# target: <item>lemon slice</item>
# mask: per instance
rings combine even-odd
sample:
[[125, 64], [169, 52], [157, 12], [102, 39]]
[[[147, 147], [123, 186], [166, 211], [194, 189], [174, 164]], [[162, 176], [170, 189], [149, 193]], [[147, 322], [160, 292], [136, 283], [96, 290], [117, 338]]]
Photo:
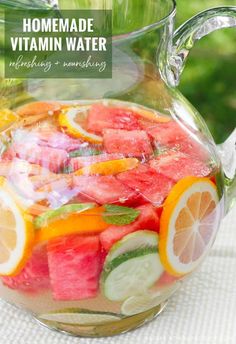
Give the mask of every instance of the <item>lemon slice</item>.
[[121, 307], [121, 313], [124, 315], [129, 316], [138, 314], [144, 312], [157, 306], [164, 302], [178, 289], [179, 285], [180, 284], [176, 283], [175, 284], [171, 286], [155, 292], [156, 293], [151, 293], [151, 292], [141, 295], [139, 295], [133, 296], [124, 301]]
[[68, 134], [77, 138], [80, 138], [92, 143], [102, 143], [103, 140], [102, 137], [88, 132], [82, 127], [81, 122], [83, 122], [86, 113], [88, 109], [88, 107], [76, 107], [74, 108], [64, 109], [59, 116], [58, 120], [61, 127], [65, 129]]
[[172, 189], [163, 206], [163, 210], [160, 221], [160, 229], [159, 252], [162, 263], [167, 272], [175, 276], [179, 276], [187, 274], [194, 270], [206, 255], [213, 242], [219, 223], [221, 211], [219, 201], [216, 185], [209, 178], [186, 177], [179, 181]]
[[17, 121], [18, 117], [15, 113], [8, 109], [1, 109], [0, 112], [0, 132], [4, 131], [8, 129]]
[[9, 276], [17, 274], [22, 269], [30, 255], [34, 236], [34, 229], [30, 217], [28, 219], [26, 213], [17, 204], [12, 196], [4, 185], [6, 180], [2, 177], [0, 180], [0, 275], [5, 275]]

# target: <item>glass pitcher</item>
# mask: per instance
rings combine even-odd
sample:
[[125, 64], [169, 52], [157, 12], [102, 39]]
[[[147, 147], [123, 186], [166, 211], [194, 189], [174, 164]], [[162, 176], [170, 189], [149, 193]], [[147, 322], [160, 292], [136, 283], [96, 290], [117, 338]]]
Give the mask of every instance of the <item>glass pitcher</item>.
[[205, 11], [192, 18], [175, 31], [174, 26], [176, 8], [174, 0], [66, 1], [54, 2], [3, 2], [8, 6], [28, 9], [34, 7], [69, 9], [113, 9], [113, 79], [6, 79], [2, 76], [0, 86], [1, 129], [0, 188], [0, 273], [1, 277], [0, 296], [5, 300], [28, 311], [41, 323], [51, 328], [75, 335], [96, 337], [113, 335], [133, 329], [151, 320], [161, 313], [170, 297], [201, 264], [212, 246], [221, 221], [235, 201], [236, 132], [223, 144], [217, 148], [205, 123], [197, 111], [176, 88], [188, 54], [196, 41], [211, 32], [221, 28], [236, 26], [236, 7], [221, 7]]

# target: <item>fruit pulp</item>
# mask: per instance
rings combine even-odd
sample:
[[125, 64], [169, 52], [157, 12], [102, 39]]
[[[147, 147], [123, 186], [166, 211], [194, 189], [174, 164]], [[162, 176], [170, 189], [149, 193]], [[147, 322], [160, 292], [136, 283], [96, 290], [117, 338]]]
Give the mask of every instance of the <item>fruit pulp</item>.
[[[1, 297], [34, 313], [38, 319], [52, 327], [66, 328], [73, 334], [73, 326], [108, 326], [114, 322], [130, 321], [157, 308], [167, 300], [177, 288], [181, 280], [202, 261], [213, 242], [221, 217], [220, 201], [222, 196], [219, 180], [219, 166], [213, 159], [207, 146], [199, 143], [201, 139], [192, 128], [155, 111], [132, 103], [109, 100], [101, 100], [95, 102], [87, 101], [70, 103], [48, 102], [29, 103], [14, 111], [17, 121], [2, 136], [2, 152], [0, 162], [0, 174], [5, 180], [5, 190], [10, 193], [34, 227], [35, 237], [28, 260], [22, 270], [15, 275], [1, 274]], [[188, 269], [182, 268], [183, 273], [178, 273], [178, 262], [175, 258], [183, 252], [184, 256], [180, 264], [186, 264]], [[185, 233], [190, 228], [194, 233], [198, 230], [199, 240], [190, 240]], [[194, 179], [208, 185], [206, 189], [193, 189]], [[167, 228], [166, 213], [170, 220], [177, 215], [177, 220], [172, 226], [172, 232]], [[0, 226], [1, 243], [8, 224], [3, 222]], [[184, 181], [184, 193], [178, 185]], [[170, 244], [174, 250], [168, 257]]]

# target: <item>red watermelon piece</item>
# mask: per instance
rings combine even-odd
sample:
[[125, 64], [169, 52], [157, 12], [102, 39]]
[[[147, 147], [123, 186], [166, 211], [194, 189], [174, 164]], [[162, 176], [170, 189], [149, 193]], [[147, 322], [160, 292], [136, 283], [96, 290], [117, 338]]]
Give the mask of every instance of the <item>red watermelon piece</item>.
[[126, 155], [132, 156], [136, 156], [149, 155], [153, 153], [152, 147], [150, 141], [146, 132], [142, 130], [131, 130], [133, 131], [121, 130], [108, 129], [104, 131], [104, 144], [105, 150], [109, 153], [122, 153]]
[[162, 145], [167, 145], [171, 143], [175, 144], [176, 141], [182, 141], [186, 139], [189, 135], [177, 122], [173, 121], [168, 121], [170, 122], [162, 123], [158, 123], [154, 126], [151, 127], [147, 129], [149, 135], [155, 140]]
[[10, 147], [2, 154], [1, 159], [3, 161], [7, 161], [12, 160], [16, 157], [16, 153], [12, 147]]
[[171, 189], [174, 184], [174, 180], [157, 172], [147, 164], [141, 164], [138, 168], [125, 172], [121, 173], [117, 175], [117, 179], [121, 181], [126, 185], [132, 189], [136, 191], [141, 195], [147, 200], [157, 206], [161, 205], [166, 197], [169, 193]]
[[15, 289], [20, 291], [29, 292], [38, 292], [44, 289], [50, 288], [49, 272], [48, 267], [47, 251], [45, 246], [39, 246], [35, 248], [31, 257], [21, 272], [17, 275], [13, 277], [1, 277], [3, 284], [11, 289]]
[[132, 110], [122, 108], [105, 106], [101, 104], [93, 104], [90, 109], [87, 120], [87, 130], [92, 131], [101, 135], [104, 129], [121, 129], [132, 130], [140, 128], [138, 120]]
[[124, 158], [125, 157], [121, 154], [109, 154], [103, 153], [105, 154], [101, 154], [92, 156], [83, 156], [69, 159], [69, 167], [73, 170], [71, 171], [75, 171], [86, 166], [88, 166], [92, 164], [106, 161], [115, 160]]
[[195, 140], [197, 139], [192, 138], [190, 133], [182, 128], [177, 122], [173, 121], [168, 121], [170, 122], [156, 124], [156, 125], [147, 129], [148, 134], [155, 140], [155, 145], [165, 146], [175, 150], [180, 151], [191, 156], [197, 157], [200, 159], [207, 159], [208, 155], [206, 150], [200, 143]]
[[209, 160], [209, 153], [206, 148], [201, 144], [194, 140], [189, 137], [190, 138], [187, 138], [183, 141], [179, 141], [173, 146], [174, 148], [175, 149], [194, 158], [205, 161]]
[[199, 160], [193, 158], [180, 152], [169, 152], [160, 156], [150, 161], [150, 166], [158, 172], [172, 179], [177, 182], [179, 180], [185, 177], [190, 176], [204, 177], [209, 175], [211, 173], [211, 169], [203, 162]]
[[44, 146], [40, 146], [34, 143], [18, 143], [13, 145], [13, 149], [17, 157], [21, 159], [25, 160], [31, 163], [36, 164], [48, 169], [53, 172], [57, 172], [67, 163], [68, 154], [65, 150], [54, 148]]
[[128, 234], [141, 229], [152, 230], [158, 232], [159, 230], [159, 218], [157, 214], [156, 209], [150, 204], [146, 204], [135, 208], [140, 211], [140, 214], [136, 221], [128, 225], [120, 226], [111, 225], [104, 231], [100, 235], [100, 240], [103, 248], [107, 251], [109, 251], [113, 244]]
[[133, 190], [128, 187], [118, 180], [113, 176], [79, 176], [74, 178], [74, 186], [78, 188], [78, 194], [83, 194], [89, 197], [96, 202], [102, 204], [109, 204], [113, 203], [124, 204], [129, 205], [138, 202], [138, 194]]
[[61, 237], [50, 241], [48, 244], [48, 258], [51, 284], [53, 296], [55, 300], [62, 300], [66, 301], [73, 300], [81, 300], [96, 297], [99, 287], [99, 277], [102, 269], [101, 262], [101, 256], [99, 238], [98, 236], [88, 236], [88, 237], [76, 235]]

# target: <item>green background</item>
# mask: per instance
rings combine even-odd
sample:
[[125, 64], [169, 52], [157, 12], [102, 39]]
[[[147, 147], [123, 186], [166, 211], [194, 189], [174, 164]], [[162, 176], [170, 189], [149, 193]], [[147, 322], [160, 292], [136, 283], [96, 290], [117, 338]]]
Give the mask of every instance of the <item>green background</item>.
[[[215, 139], [218, 143], [226, 139], [236, 126], [236, 28], [224, 29], [213, 33], [198, 42], [191, 52], [183, 74], [179, 88], [182, 92], [199, 111], [206, 121]], [[186, 0], [177, 0], [177, 24], [178, 26], [190, 17], [205, 9], [222, 5], [231, 5], [236, 6], [236, 0], [194, 0], [190, 1]]]

